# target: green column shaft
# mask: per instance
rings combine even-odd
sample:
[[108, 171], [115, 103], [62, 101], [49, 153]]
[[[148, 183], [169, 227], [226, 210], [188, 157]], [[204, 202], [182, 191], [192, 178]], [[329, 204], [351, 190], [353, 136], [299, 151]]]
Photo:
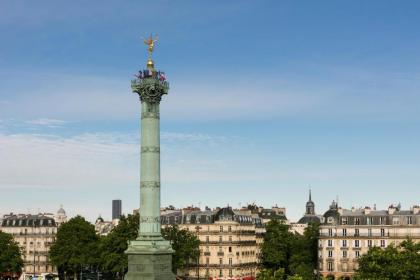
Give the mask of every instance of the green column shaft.
[[160, 130], [159, 107], [159, 103], [149, 103], [145, 101], [141, 101], [141, 160], [140, 183], [140, 221], [139, 236], [161, 236], [160, 215]]

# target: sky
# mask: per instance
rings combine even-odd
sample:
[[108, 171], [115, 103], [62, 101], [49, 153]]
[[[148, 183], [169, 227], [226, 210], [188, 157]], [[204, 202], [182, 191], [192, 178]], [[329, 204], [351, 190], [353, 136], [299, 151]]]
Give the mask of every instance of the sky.
[[110, 220], [112, 199], [123, 199], [123, 213], [130, 213], [139, 205], [140, 101], [130, 90], [130, 81], [138, 70], [145, 68], [147, 53], [141, 38], [153, 33], [160, 37], [154, 52], [155, 67], [165, 72], [170, 84], [170, 92], [161, 101], [161, 138], [162, 206], [225, 206], [240, 207], [252, 202], [265, 207], [286, 206], [288, 219], [297, 220], [303, 215], [310, 188], [317, 213], [322, 214], [336, 198], [343, 208], [372, 206], [382, 209], [400, 202], [405, 209], [420, 202], [420, 3], [416, 1], [238, 1], [36, 1], [0, 0], [0, 214], [17, 213], [56, 212], [62, 203], [69, 216], [80, 214], [93, 221], [100, 215]]

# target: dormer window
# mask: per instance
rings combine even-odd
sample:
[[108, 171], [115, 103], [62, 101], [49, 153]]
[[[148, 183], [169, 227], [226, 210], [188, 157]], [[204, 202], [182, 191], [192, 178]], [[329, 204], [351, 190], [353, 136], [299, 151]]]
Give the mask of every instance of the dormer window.
[[334, 222], [334, 218], [332, 217], [328, 217], [327, 222], [329, 223], [333, 223]]

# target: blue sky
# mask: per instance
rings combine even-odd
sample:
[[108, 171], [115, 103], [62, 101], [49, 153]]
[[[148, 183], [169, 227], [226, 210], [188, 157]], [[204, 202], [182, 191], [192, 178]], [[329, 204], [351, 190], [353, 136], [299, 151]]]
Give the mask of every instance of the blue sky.
[[420, 202], [420, 21], [419, 1], [201, 1], [43, 1], [0, 1], [0, 213], [18, 212], [55, 211], [62, 203], [70, 215], [81, 214], [93, 220], [100, 214], [109, 219], [112, 199], [122, 198], [124, 213], [138, 206], [139, 165], [139, 100], [130, 90], [130, 81], [137, 70], [144, 68], [147, 54], [140, 38], [152, 32], [160, 37], [154, 56], [156, 67], [165, 71], [172, 87], [161, 103], [163, 205], [238, 206], [253, 202], [268, 207], [276, 204], [287, 207], [289, 219], [297, 219], [303, 214], [308, 189], [312, 188], [317, 212], [322, 213], [338, 195], [341, 207], [376, 205], [379, 209], [400, 201], [405, 209]]

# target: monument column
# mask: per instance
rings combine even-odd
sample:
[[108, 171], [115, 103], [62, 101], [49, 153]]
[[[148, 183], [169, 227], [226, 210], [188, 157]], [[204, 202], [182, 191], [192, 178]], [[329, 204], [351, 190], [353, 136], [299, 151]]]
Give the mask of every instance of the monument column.
[[143, 41], [148, 45], [149, 57], [146, 70], [140, 71], [136, 79], [132, 81], [132, 90], [139, 95], [141, 103], [141, 155], [140, 178], [140, 223], [138, 236], [136, 240], [130, 242], [126, 253], [128, 256], [128, 271], [124, 280], [174, 280], [175, 278], [171, 270], [172, 255], [173, 251], [169, 242], [163, 238], [161, 234], [160, 213], [160, 124], [159, 106], [162, 96], [168, 93], [169, 85], [162, 73], [155, 70], [153, 61], [151, 56], [157, 39], [151, 37]]

